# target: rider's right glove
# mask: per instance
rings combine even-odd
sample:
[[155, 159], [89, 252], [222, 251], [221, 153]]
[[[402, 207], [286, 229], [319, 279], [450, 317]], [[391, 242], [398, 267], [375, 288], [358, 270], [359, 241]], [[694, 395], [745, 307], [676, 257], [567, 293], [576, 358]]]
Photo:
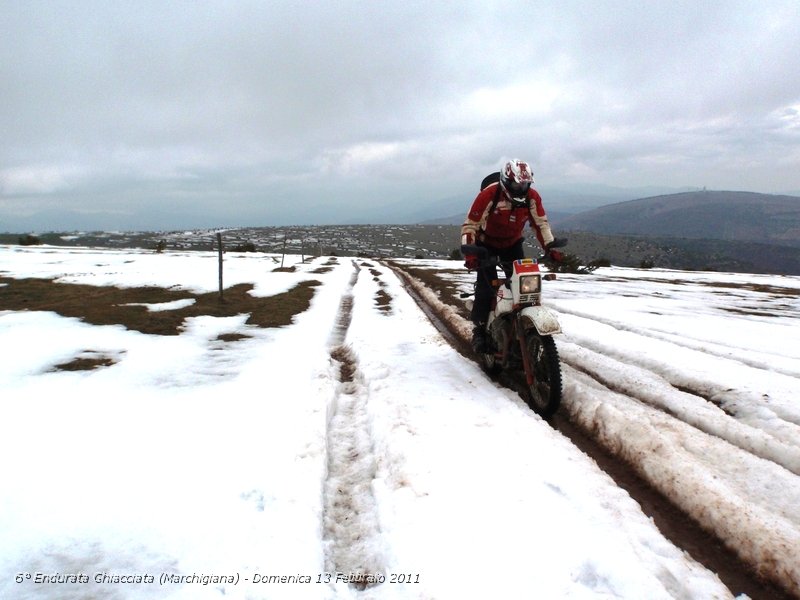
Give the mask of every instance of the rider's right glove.
[[465, 261], [464, 266], [470, 271], [478, 269], [479, 265], [479, 261], [478, 256], [474, 255], [464, 255]]
[[549, 259], [555, 262], [559, 263], [563, 261], [563, 255], [560, 251], [556, 250], [548, 250], [548, 255]]

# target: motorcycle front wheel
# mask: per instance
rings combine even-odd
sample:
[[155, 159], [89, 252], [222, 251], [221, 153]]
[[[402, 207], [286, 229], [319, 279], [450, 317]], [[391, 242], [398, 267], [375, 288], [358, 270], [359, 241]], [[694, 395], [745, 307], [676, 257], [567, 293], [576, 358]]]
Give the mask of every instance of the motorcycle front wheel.
[[555, 342], [551, 336], [541, 336], [533, 329], [526, 331], [526, 349], [533, 374], [533, 382], [528, 386], [530, 394], [530, 406], [537, 413], [546, 418], [554, 414], [560, 405], [562, 393], [562, 382], [560, 364]]

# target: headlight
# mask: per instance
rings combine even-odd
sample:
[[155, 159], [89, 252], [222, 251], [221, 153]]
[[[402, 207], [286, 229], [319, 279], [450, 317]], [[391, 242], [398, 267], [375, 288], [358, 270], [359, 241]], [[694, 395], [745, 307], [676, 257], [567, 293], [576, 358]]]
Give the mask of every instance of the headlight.
[[527, 276], [520, 277], [520, 294], [535, 294], [540, 292], [541, 284], [541, 280], [539, 275], [531, 275]]

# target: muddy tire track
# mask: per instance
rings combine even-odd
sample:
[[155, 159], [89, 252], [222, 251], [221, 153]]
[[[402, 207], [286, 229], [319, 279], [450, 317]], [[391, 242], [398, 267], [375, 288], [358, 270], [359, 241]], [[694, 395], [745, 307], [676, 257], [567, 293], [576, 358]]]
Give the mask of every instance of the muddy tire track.
[[[795, 474], [800, 475], [800, 448], [786, 443], [768, 432], [739, 421], [708, 397], [693, 390], [680, 389], [656, 373], [640, 365], [631, 365], [601, 354], [590, 348], [564, 340], [561, 345], [561, 362], [586, 375], [607, 389], [637, 401], [693, 427], [697, 430], [725, 441], [749, 453], [777, 464]], [[597, 363], [603, 368], [596, 368]]]
[[326, 436], [327, 475], [323, 485], [323, 537], [325, 544], [325, 568], [330, 573], [346, 574], [349, 585], [356, 590], [365, 590], [386, 571], [376, 500], [372, 488], [377, 468], [367, 407], [369, 395], [358, 368], [358, 359], [352, 348], [345, 343], [352, 318], [353, 302], [352, 290], [358, 280], [360, 268], [354, 261], [354, 271], [347, 289], [341, 300], [337, 318], [330, 339], [330, 357], [337, 370], [338, 387], [329, 407]]
[[[570, 421], [563, 409], [547, 421], [587, 455], [640, 505], [645, 513], [652, 518], [665, 537], [711, 571], [716, 573], [735, 595], [743, 593], [754, 599], [789, 600], [795, 597], [782, 587], [758, 574], [754, 566], [744, 561], [717, 536], [705, 530], [679, 506], [652, 485], [637, 472], [634, 467], [599, 443], [591, 433]], [[478, 359], [471, 350], [469, 342], [469, 328], [452, 317], [457, 314], [455, 308], [439, 302], [435, 295], [408, 273], [392, 265], [393, 269], [409, 294], [421, 308], [433, 325], [460, 354], [480, 364]], [[526, 387], [522, 378], [503, 373], [491, 379], [519, 394], [522, 399], [526, 400]]]
[[[790, 377], [798, 378], [799, 374], [796, 370], [784, 368], [777, 363], [754, 359], [748, 356], [746, 348], [727, 346], [704, 340], [677, 336], [673, 333], [656, 330], [641, 330], [611, 318], [604, 318], [581, 311], [563, 307], [559, 302], [555, 301], [550, 303], [562, 314], [568, 314], [578, 319], [584, 319], [603, 324], [620, 331], [626, 331], [675, 346], [677, 351], [683, 349], [700, 352], [712, 356], [728, 360], [734, 360], [744, 366], [762, 370], [767, 370]], [[780, 358], [781, 354], [775, 351], [774, 356]]]

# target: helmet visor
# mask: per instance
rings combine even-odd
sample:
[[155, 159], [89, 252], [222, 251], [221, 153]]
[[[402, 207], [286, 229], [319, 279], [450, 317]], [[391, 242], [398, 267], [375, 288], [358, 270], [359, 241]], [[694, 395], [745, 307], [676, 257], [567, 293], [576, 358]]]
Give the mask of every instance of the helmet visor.
[[525, 182], [519, 183], [512, 181], [507, 181], [506, 186], [507, 190], [512, 197], [518, 198], [522, 198], [526, 196], [531, 186], [531, 182]]

